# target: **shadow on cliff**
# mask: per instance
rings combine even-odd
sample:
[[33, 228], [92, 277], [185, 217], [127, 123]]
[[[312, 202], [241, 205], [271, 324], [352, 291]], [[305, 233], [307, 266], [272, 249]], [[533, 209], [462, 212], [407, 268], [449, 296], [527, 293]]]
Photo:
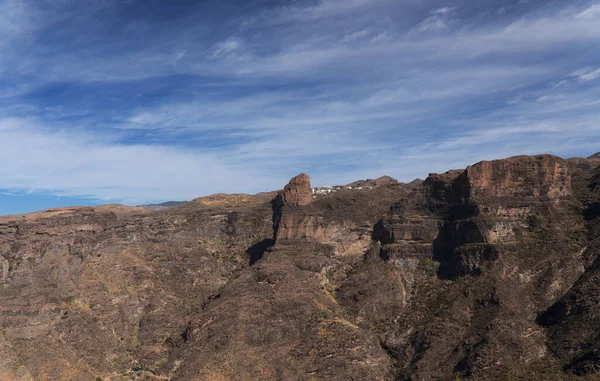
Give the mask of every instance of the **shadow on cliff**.
[[255, 244], [246, 250], [246, 254], [249, 258], [249, 265], [253, 265], [257, 262], [263, 257], [265, 252], [270, 251], [270, 250], [276, 242], [273, 239], [267, 238]]
[[249, 258], [249, 266], [253, 265], [263, 258], [265, 252], [270, 251], [273, 246], [275, 245], [280, 222], [282, 216], [284, 204], [280, 193], [276, 197], [271, 200], [273, 231], [273, 238], [266, 238], [247, 249], [246, 254]]
[[497, 259], [498, 251], [490, 245], [486, 245], [484, 235], [476, 219], [480, 214], [479, 207], [472, 197], [472, 189], [466, 171], [453, 181], [446, 190], [445, 200], [449, 206], [443, 213], [443, 220], [440, 224], [438, 235], [433, 243], [433, 260], [439, 262], [438, 277], [442, 279], [454, 279], [467, 274], [478, 275], [480, 271], [480, 266], [483, 261]]
[[483, 236], [478, 228], [476, 223], [472, 221], [446, 221], [440, 228], [439, 234], [433, 243], [433, 260], [439, 262], [438, 277], [442, 279], [455, 279], [462, 275], [470, 273], [476, 275], [480, 272], [476, 262], [489, 256], [486, 249], [474, 244], [479, 244], [483, 242]]
[[597, 219], [600, 218], [600, 202], [588, 202], [590, 203], [586, 204], [583, 210], [583, 215], [585, 220], [588, 221], [592, 221]]

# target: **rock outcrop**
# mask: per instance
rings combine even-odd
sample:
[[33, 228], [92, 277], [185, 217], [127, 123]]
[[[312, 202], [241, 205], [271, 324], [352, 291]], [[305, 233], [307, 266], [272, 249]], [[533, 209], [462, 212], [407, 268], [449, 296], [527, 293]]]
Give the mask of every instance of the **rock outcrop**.
[[292, 178], [284, 188], [272, 202], [273, 208], [273, 219], [274, 241], [281, 239], [308, 237], [318, 234], [317, 230], [320, 228], [318, 223], [305, 207], [313, 202], [310, 184], [310, 177], [303, 173]]
[[304, 206], [312, 203], [312, 197], [310, 181], [310, 177], [306, 174], [302, 173], [292, 178], [282, 191], [281, 196], [281, 200], [284, 206]]
[[304, 173], [291, 179], [289, 183], [272, 202], [273, 212], [274, 240], [278, 242], [289, 240], [305, 240], [333, 245], [337, 252], [350, 254], [361, 255], [370, 243], [373, 225], [386, 208], [396, 199], [408, 193], [414, 186], [391, 181], [380, 185], [368, 193], [348, 188], [313, 201], [310, 189], [310, 178]]

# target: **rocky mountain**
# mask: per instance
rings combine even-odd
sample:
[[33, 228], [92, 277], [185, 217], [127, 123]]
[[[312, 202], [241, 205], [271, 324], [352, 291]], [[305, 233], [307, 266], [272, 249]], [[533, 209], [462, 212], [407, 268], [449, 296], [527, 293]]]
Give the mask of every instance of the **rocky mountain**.
[[110, 206], [55, 209], [29, 215], [0, 217], [0, 380], [341, 380], [592, 380], [600, 378], [600, 155], [569, 160], [541, 154], [477, 163], [467, 168], [429, 176], [426, 180], [408, 184], [377, 178], [368, 192], [356, 184], [316, 197], [308, 175], [300, 174], [281, 191], [250, 195], [214, 195], [162, 210]]

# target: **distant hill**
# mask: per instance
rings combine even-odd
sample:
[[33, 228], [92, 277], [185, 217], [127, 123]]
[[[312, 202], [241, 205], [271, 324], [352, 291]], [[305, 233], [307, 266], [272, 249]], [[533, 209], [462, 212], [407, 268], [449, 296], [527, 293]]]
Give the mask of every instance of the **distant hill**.
[[163, 210], [172, 208], [186, 203], [188, 201], [170, 201], [158, 204], [153, 204], [143, 205], [139, 206], [150, 211]]
[[397, 180], [389, 176], [382, 176], [376, 179], [359, 180], [346, 185], [346, 187], [377, 187], [393, 183], [398, 183]]

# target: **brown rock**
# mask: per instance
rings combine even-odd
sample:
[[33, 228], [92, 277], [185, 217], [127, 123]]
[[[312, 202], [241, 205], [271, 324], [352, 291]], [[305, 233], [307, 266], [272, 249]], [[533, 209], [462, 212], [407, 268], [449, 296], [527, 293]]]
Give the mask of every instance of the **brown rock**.
[[302, 206], [307, 205], [312, 203], [312, 198], [310, 182], [310, 177], [306, 174], [303, 173], [296, 176], [289, 181], [288, 185], [286, 185], [282, 193], [282, 200], [284, 205], [291, 206]]
[[[305, 206], [312, 203], [312, 197], [310, 185], [310, 177], [306, 174], [302, 173], [292, 178], [289, 182], [273, 201], [273, 229], [275, 241], [282, 236], [281, 231], [289, 228], [289, 223], [284, 222], [297, 213], [293, 210], [300, 206]], [[288, 208], [290, 210], [284, 213]]]

